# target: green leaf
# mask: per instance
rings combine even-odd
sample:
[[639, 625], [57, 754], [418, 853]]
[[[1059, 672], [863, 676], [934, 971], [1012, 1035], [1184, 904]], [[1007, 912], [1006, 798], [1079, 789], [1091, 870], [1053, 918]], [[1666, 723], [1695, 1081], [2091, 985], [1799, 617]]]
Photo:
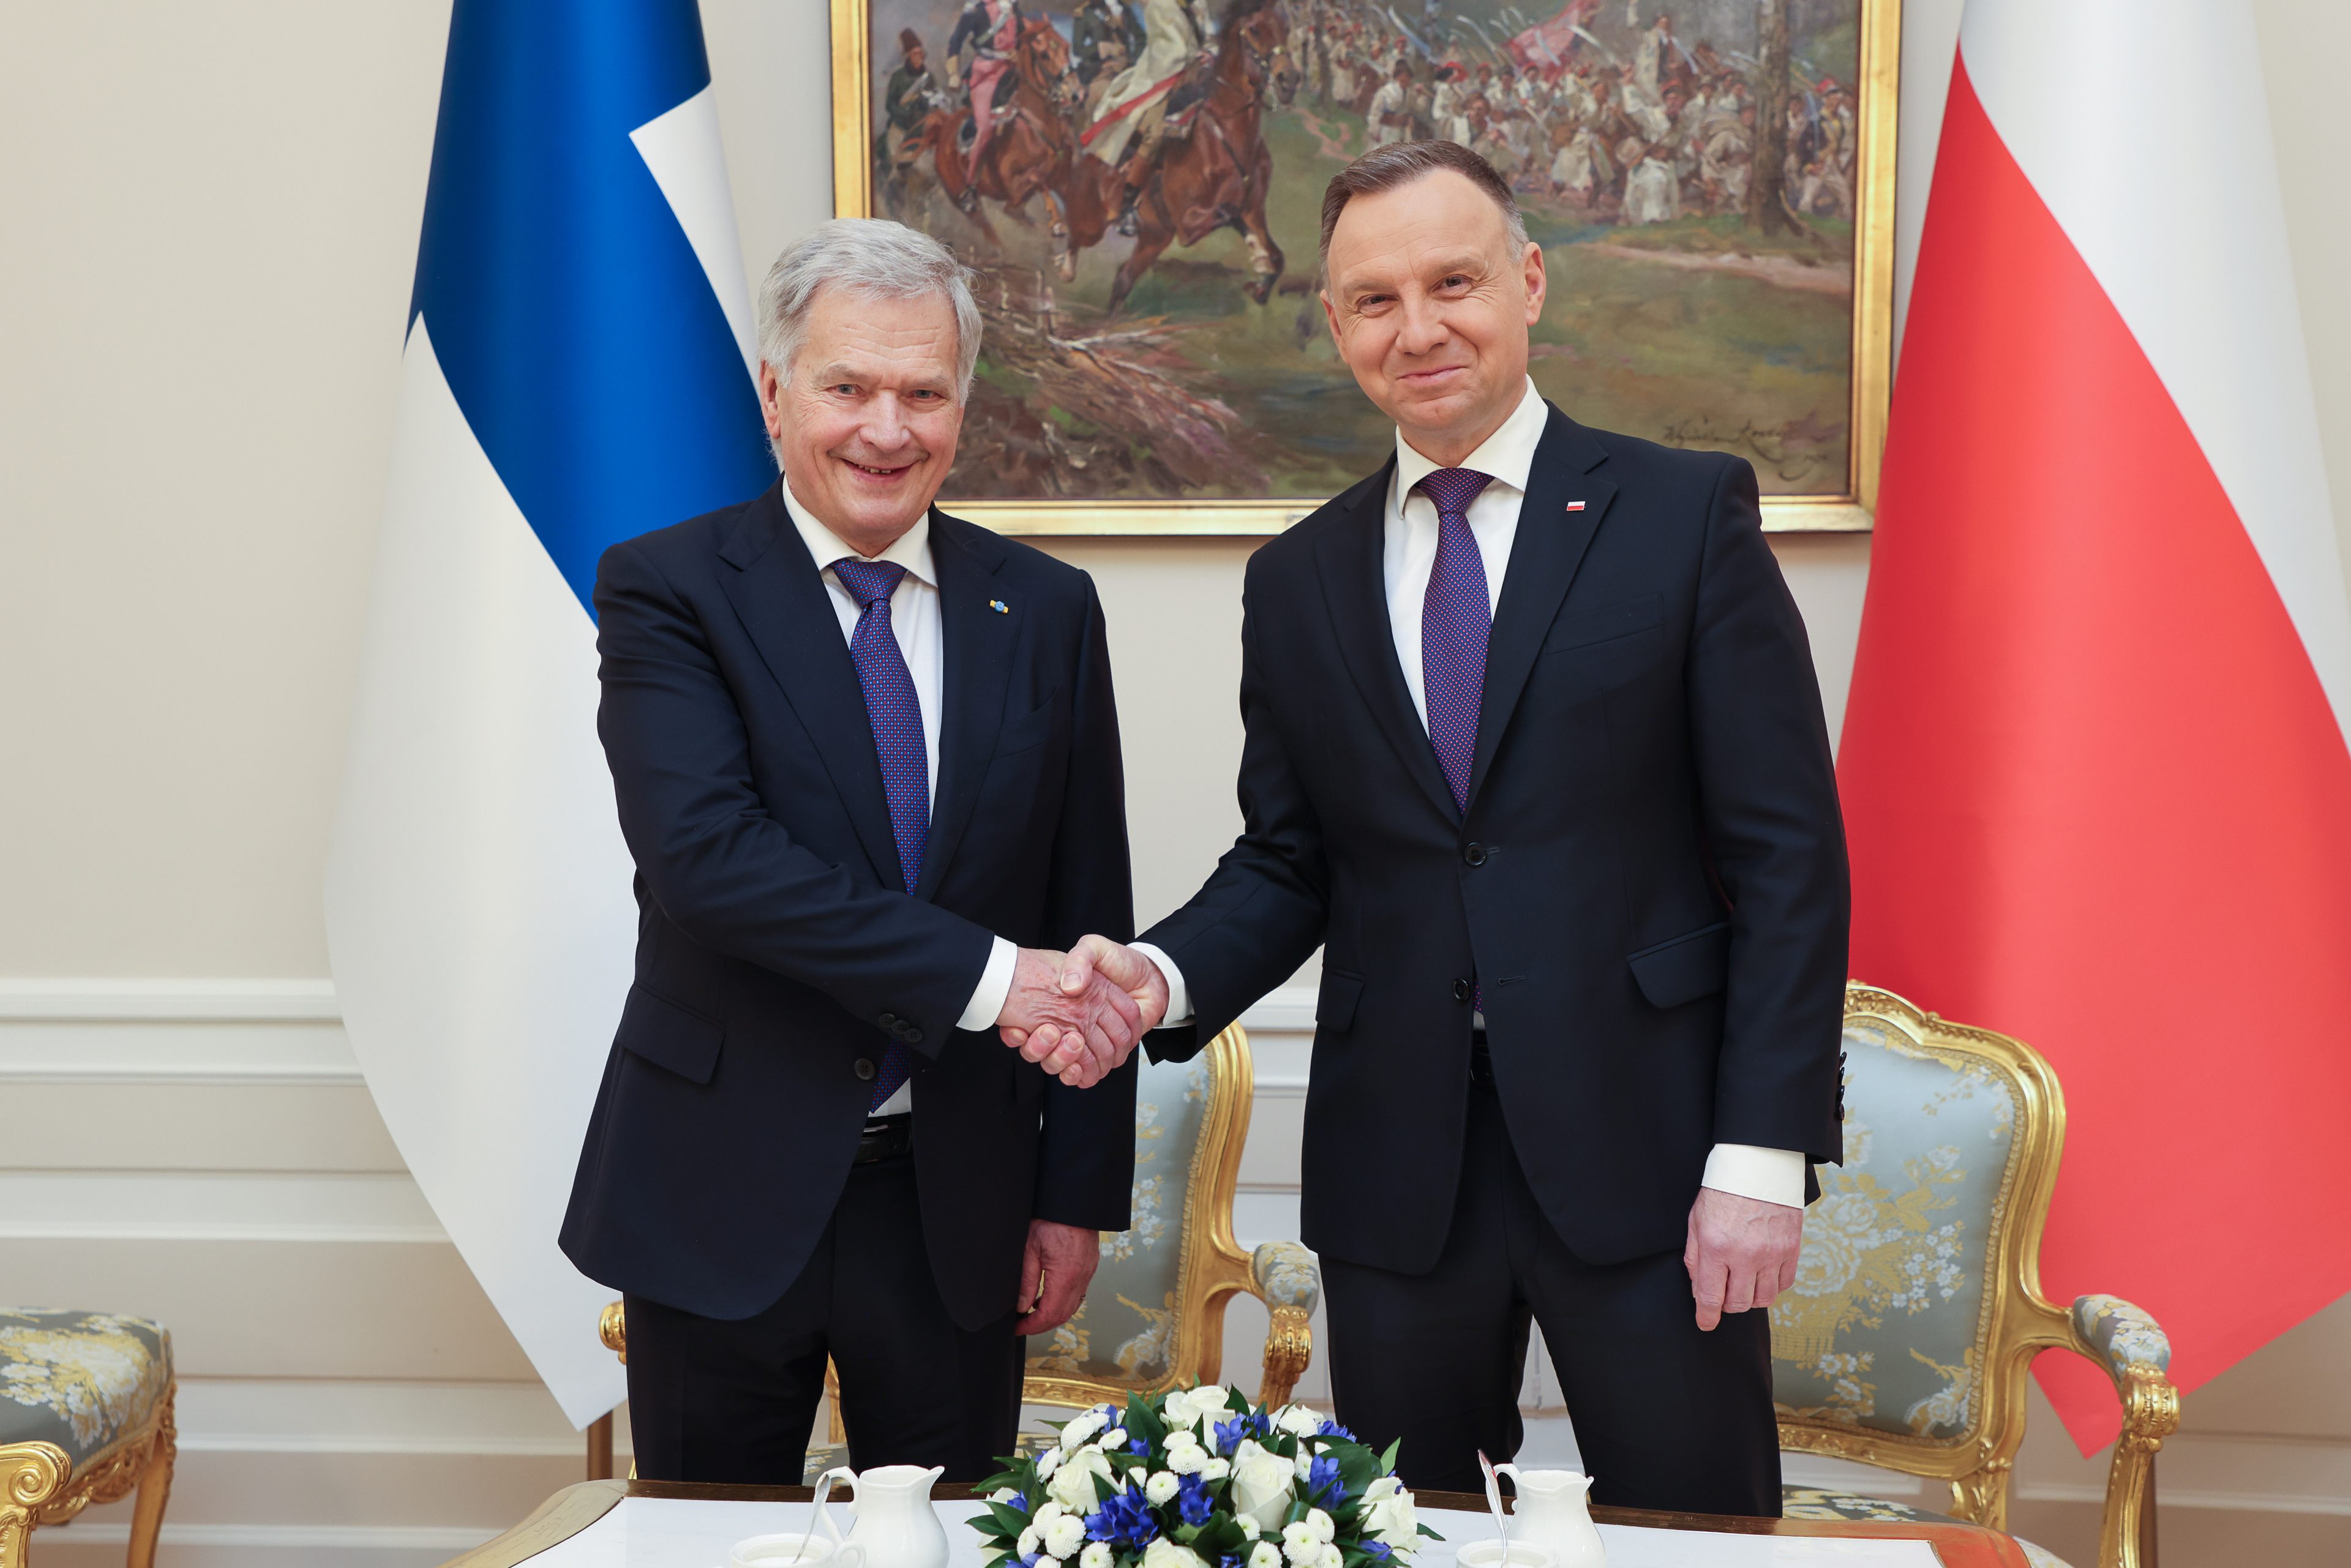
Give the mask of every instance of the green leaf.
[[1379, 1459], [1382, 1474], [1394, 1474], [1395, 1458], [1400, 1448], [1401, 1437], [1392, 1442], [1381, 1455]]
[[1168, 1429], [1158, 1410], [1143, 1395], [1130, 1396], [1123, 1425], [1130, 1436], [1144, 1437], [1155, 1449], [1164, 1447]]

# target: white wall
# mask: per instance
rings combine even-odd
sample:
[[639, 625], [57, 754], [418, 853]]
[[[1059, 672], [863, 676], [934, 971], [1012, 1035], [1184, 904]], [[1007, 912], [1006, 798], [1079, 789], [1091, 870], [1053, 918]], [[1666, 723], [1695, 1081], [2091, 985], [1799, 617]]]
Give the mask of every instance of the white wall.
[[[164, 1316], [179, 1334], [186, 1440], [167, 1564], [425, 1564], [488, 1532], [576, 1472], [576, 1444], [423, 1206], [365, 1097], [333, 1017], [318, 905], [447, 24], [447, 4], [205, 0], [181, 7], [89, 0], [0, 7], [0, 201], [11, 235], [0, 263], [0, 1299], [81, 1301]], [[1155, 916], [1185, 895], [1230, 834], [1238, 581], [1246, 542], [1097, 540], [1056, 545], [1102, 582], [1129, 723], [1127, 750], [1141, 914]], [[2351, 1310], [2339, 1304], [2189, 1399], [2187, 1433], [2165, 1458], [2166, 1546], [2174, 1563], [2351, 1560]], [[2351, 11], [2335, 0], [2260, 0], [2280, 160], [2338, 514], [2351, 475], [2351, 232], [2334, 168], [2333, 63], [2351, 52]], [[748, 269], [830, 211], [824, 0], [705, 0]], [[1244, 1174], [1243, 1230], [1273, 1235], [1292, 1210], [1301, 1037], [1277, 1003], [1259, 1037], [1265, 1089]], [[1868, 553], [1864, 538], [1783, 538], [1776, 546], [1811, 627], [1832, 723], [1840, 718]], [[1922, 190], [1958, 13], [1955, 0], [1914, 0], [1906, 12], [1905, 191]], [[2021, 1469], [2021, 1518], [2075, 1559], [2098, 1477], [2042, 1419]], [[117, 1514], [40, 1541], [42, 1563], [100, 1562]], [[2226, 192], [2191, 193], [2181, 221], [2227, 221]]]

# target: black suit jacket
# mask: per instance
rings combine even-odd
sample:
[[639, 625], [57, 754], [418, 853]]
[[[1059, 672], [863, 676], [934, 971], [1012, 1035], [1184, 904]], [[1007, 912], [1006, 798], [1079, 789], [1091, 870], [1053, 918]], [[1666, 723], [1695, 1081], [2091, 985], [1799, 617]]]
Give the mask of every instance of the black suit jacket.
[[900, 1039], [918, 1054], [913, 1083], [916, 1163], [927, 1249], [947, 1308], [967, 1329], [1002, 1318], [1012, 1303], [1030, 1218], [1116, 1231], [1129, 1223], [1134, 1069], [1084, 1092], [1065, 1089], [987, 1033], [956, 1029], [998, 935], [1023, 946], [1066, 947], [1085, 932], [1132, 926], [1120, 747], [1102, 612], [1088, 577], [1048, 556], [935, 510], [930, 518], [945, 647], [938, 787], [918, 889], [906, 895], [862, 692], [826, 589], [778, 486], [758, 498], [613, 547], [598, 567], [601, 724], [642, 914], [635, 975], [590, 1125], [560, 1240], [569, 1257], [598, 1281], [713, 1318], [747, 1318], [776, 1301], [804, 1266], [842, 1190], [871, 1100], [859, 1069]]
[[1534, 465], [1491, 633], [1468, 810], [1458, 812], [1398, 666], [1386, 608], [1381, 548], [1393, 463], [1256, 553], [1246, 572], [1240, 791], [1246, 830], [1196, 897], [1144, 936], [1170, 953], [1191, 988], [1196, 1025], [1149, 1036], [1155, 1055], [1186, 1056], [1325, 945], [1303, 1145], [1305, 1241], [1345, 1260], [1413, 1274], [1434, 1267], [1448, 1229], [1460, 1160], [1475, 985], [1482, 984], [1490, 1052], [1516, 1154], [1547, 1214], [1573, 1251], [1602, 1263], [1680, 1248], [1708, 1149], [1722, 1141], [1838, 1155], [1837, 1071], [1848, 913], [1846, 866], [1829, 745], [1803, 627], [1761, 531], [1756, 482], [1746, 462], [1584, 429], [1552, 409]]

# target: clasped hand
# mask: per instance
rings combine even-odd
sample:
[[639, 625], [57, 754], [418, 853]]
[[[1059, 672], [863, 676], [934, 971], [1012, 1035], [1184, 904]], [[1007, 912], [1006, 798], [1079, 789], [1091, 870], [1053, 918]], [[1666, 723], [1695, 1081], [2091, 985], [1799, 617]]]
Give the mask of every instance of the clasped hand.
[[1125, 1062], [1138, 1040], [1165, 1016], [1168, 989], [1156, 967], [1134, 950], [1099, 936], [1087, 936], [1068, 954], [1022, 948], [1012, 986], [998, 1021], [1002, 1040], [1069, 1086], [1088, 1088]]

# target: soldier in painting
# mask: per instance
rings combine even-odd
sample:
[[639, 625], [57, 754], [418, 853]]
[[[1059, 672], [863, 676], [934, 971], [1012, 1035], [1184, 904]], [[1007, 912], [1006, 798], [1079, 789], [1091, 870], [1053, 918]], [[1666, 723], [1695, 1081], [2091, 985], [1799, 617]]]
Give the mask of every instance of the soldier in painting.
[[979, 162], [992, 138], [997, 94], [1011, 70], [1022, 23], [1019, 0], [971, 0], [962, 14], [948, 45], [950, 80], [956, 79], [956, 60], [964, 58], [967, 43], [970, 49], [962, 74], [967, 89], [972, 115], [973, 134], [967, 156], [967, 183], [962, 205], [966, 212], [976, 210], [978, 200], [977, 183]]
[[1122, 0], [1081, 0], [1072, 16], [1071, 64], [1081, 86], [1086, 89], [1089, 110], [1119, 72], [1124, 69], [1141, 49], [1144, 40], [1144, 27]]
[[922, 131], [928, 115], [946, 102], [934, 74], [927, 67], [925, 47], [912, 28], [904, 28], [899, 36], [903, 61], [893, 73], [884, 90], [884, 126], [877, 150], [883, 180], [883, 195], [893, 210], [904, 201], [912, 170], [923, 149]]

